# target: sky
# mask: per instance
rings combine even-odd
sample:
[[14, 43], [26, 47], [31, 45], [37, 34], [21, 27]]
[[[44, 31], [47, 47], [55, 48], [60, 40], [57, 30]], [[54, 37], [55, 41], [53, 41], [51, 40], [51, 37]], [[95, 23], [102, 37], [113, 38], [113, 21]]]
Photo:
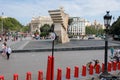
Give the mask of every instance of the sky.
[[[49, 16], [48, 10], [53, 10], [61, 8], [59, 7], [64, 7], [65, 13], [69, 14], [70, 17], [79, 17], [84, 18], [91, 22], [95, 22], [93, 21], [95, 20], [101, 23], [103, 23], [104, 22], [103, 17], [106, 13], [106, 11], [110, 11], [110, 15], [113, 15], [111, 16], [115, 18], [111, 20], [113, 21], [112, 22], [116, 20], [120, 15], [120, 0], [0, 0], [0, 16], [6, 16], [16, 18], [21, 24], [25, 25], [29, 23], [31, 21], [32, 17], [43, 16]], [[2, 14], [3, 13], [5, 14]]]

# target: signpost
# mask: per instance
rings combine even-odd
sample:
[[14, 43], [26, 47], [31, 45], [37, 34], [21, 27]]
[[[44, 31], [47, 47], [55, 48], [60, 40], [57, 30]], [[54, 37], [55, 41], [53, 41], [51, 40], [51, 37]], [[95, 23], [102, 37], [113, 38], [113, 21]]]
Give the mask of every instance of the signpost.
[[52, 59], [51, 72], [51, 80], [54, 80], [53, 76], [54, 72], [53, 73], [54, 69], [53, 71], [54, 67], [54, 60], [53, 62], [54, 58], [54, 42], [56, 38], [56, 33], [55, 32], [51, 32], [50, 35], [50, 36], [52, 40]]

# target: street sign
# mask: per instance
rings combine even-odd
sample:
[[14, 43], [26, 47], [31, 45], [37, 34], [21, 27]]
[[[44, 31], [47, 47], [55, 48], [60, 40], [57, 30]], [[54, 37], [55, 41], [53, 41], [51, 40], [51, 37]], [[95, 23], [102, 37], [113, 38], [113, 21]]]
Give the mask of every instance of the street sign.
[[56, 34], [53, 32], [50, 33], [50, 38], [53, 40], [57, 39], [56, 38]]

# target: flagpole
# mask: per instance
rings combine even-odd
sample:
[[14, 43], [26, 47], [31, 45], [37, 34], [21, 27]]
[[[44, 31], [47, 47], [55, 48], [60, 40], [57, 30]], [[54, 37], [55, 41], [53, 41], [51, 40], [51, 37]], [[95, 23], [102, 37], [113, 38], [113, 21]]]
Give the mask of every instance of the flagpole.
[[3, 17], [4, 13], [2, 11], [2, 25], [1, 29], [2, 31], [1, 32], [3, 33], [3, 25], [4, 27], [3, 22]]

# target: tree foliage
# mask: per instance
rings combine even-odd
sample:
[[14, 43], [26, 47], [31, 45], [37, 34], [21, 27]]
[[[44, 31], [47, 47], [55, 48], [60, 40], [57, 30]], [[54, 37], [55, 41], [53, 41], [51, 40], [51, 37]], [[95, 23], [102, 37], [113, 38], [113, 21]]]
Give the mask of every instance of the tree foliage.
[[48, 24], [46, 24], [44, 25], [40, 28], [41, 33], [42, 32], [49, 32], [50, 30], [50, 25]]
[[51, 29], [50, 25], [48, 24], [43, 25], [40, 29], [41, 33], [40, 36], [45, 36], [49, 35], [49, 33]]
[[[7, 18], [0, 18], [0, 24], [1, 22], [0, 29], [2, 29], [2, 24], [3, 24], [3, 30], [6, 31], [20, 31], [20, 29], [24, 26], [21, 25], [19, 21], [18, 21], [14, 18], [9, 17]], [[3, 22], [3, 23], [2, 23], [2, 22]]]
[[97, 35], [100, 34], [100, 35], [104, 33], [104, 30], [102, 28], [98, 29], [97, 29], [93, 26], [87, 26], [86, 29], [86, 35], [97, 34]]
[[54, 24], [52, 24], [50, 28], [49, 32], [54, 32]]
[[110, 33], [114, 35], [119, 35], [120, 33], [120, 15], [119, 18], [114, 22], [110, 28]]
[[24, 32], [29, 32], [30, 30], [29, 26], [25, 26], [21, 28], [21, 31]]
[[86, 32], [87, 36], [89, 34], [95, 34], [96, 32], [95, 28], [90, 26], [89, 26], [87, 27], [86, 28]]
[[68, 21], [68, 25], [71, 25], [72, 21], [73, 23], [73, 18], [70, 18]]

